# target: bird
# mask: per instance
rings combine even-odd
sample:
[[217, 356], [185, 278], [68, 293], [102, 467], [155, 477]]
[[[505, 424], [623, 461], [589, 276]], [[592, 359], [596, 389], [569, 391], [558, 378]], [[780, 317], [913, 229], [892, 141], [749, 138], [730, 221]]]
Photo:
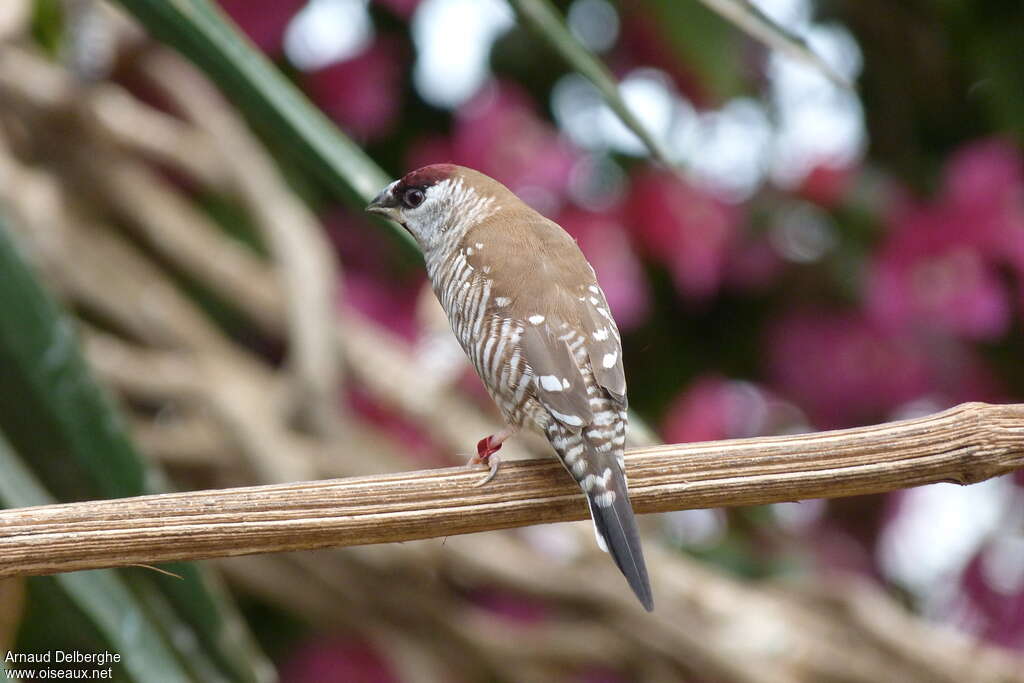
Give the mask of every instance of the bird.
[[452, 164], [434, 164], [414, 170], [386, 186], [367, 206], [367, 211], [396, 221], [412, 235], [423, 253], [429, 280], [459, 342], [503, 416], [508, 428], [479, 440], [471, 465], [487, 464], [490, 472], [480, 483], [488, 482], [497, 472], [501, 444], [525, 425], [544, 433], [561, 462], [585, 494], [599, 547], [610, 555], [645, 610], [653, 611], [653, 598], [634, 514], [629, 498], [623, 457], [627, 424], [627, 395], [620, 335], [594, 271], [573, 238], [558, 225], [533, 209], [502, 184], [477, 170]]

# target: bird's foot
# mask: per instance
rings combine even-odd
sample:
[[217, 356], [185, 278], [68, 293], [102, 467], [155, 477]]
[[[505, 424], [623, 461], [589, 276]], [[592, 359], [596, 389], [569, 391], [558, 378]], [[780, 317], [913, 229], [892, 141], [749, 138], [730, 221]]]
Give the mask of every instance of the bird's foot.
[[504, 440], [513, 434], [512, 430], [503, 430], [502, 432], [482, 438], [477, 445], [477, 455], [472, 457], [467, 464], [468, 468], [481, 464], [489, 466], [489, 471], [487, 475], [473, 486], [477, 487], [482, 486], [490, 482], [496, 474], [500, 465], [501, 459], [497, 453], [501, 448]]

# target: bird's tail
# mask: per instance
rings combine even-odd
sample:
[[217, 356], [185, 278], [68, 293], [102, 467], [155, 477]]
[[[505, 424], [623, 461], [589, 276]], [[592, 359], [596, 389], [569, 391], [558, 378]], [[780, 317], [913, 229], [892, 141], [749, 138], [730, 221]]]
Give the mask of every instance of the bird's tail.
[[599, 548], [609, 553], [646, 611], [653, 611], [653, 598], [634, 514], [629, 498], [625, 476], [619, 460], [614, 452], [599, 452], [583, 432], [575, 433], [555, 425], [548, 435], [564, 465], [581, 487], [586, 495]]

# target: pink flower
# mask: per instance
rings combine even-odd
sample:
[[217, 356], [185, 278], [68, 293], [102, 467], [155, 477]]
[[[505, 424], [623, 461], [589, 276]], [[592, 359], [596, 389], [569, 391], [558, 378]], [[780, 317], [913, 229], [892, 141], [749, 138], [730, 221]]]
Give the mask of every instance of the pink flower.
[[335, 636], [318, 638], [299, 648], [281, 668], [280, 676], [283, 683], [397, 683], [398, 679], [383, 658], [365, 642], [352, 638]]
[[305, 0], [218, 0], [222, 8], [247, 36], [263, 51], [273, 56], [281, 52], [283, 35], [288, 22], [305, 4]]
[[416, 317], [417, 296], [427, 276], [421, 268], [399, 275], [400, 263], [395, 257], [394, 244], [379, 227], [369, 225], [366, 217], [341, 209], [331, 209], [325, 213], [323, 220], [326, 232], [341, 260], [343, 277], [338, 305], [351, 308], [409, 341], [414, 340], [419, 332]]
[[628, 215], [633, 233], [645, 253], [668, 268], [680, 294], [691, 300], [704, 300], [716, 294], [721, 284], [728, 254], [736, 240], [739, 221], [738, 208], [725, 204], [709, 194], [702, 192], [669, 172], [647, 171], [635, 179], [628, 202]]
[[418, 332], [418, 327], [415, 319], [417, 295], [419, 288], [419, 282], [397, 283], [353, 269], [345, 271], [343, 292], [344, 304], [348, 306], [409, 341], [415, 340]]
[[[871, 552], [865, 544], [864, 536], [873, 536], [875, 529], [858, 529], [855, 523], [851, 525], [851, 516], [860, 513], [859, 521], [867, 520], [874, 521], [869, 510], [835, 511], [835, 501], [829, 501], [830, 508], [826, 517], [800, 535], [799, 546], [811, 552], [818, 572], [825, 576], [844, 576], [857, 575], [864, 577], [877, 578], [877, 572]], [[877, 506], [877, 498], [864, 496], [857, 499], [862, 507]]]
[[981, 358], [974, 347], [958, 340], [939, 340], [931, 339], [923, 346], [919, 352], [928, 366], [931, 385], [930, 401], [939, 409], [968, 401], [980, 401], [997, 403], [1009, 400], [1003, 384]]
[[376, 139], [388, 135], [397, 121], [401, 100], [403, 53], [396, 41], [379, 37], [368, 49], [351, 59], [329, 65], [305, 76], [305, 86], [310, 95], [346, 132], [363, 141]]
[[766, 289], [772, 285], [782, 273], [786, 265], [777, 251], [763, 235], [749, 237], [730, 251], [724, 267], [724, 279], [727, 286], [732, 289], [744, 292], [754, 292]]
[[1019, 280], [1024, 280], [1024, 163], [1018, 150], [1009, 144], [995, 139], [965, 145], [947, 164], [942, 192], [936, 201], [922, 206], [906, 200], [890, 211], [890, 233], [869, 270], [867, 306], [872, 315], [884, 325], [979, 340], [997, 339], [1007, 331], [1011, 316], [1010, 296], [998, 272], [1001, 266], [1016, 268]]
[[573, 208], [565, 211], [558, 216], [557, 222], [576, 239], [580, 247], [594, 268], [609, 305], [620, 329], [627, 330], [637, 327], [646, 319], [650, 303], [647, 283], [644, 271], [628, 239], [625, 228], [616, 213], [610, 212], [602, 214]]
[[[1012, 558], [996, 559], [992, 545], [982, 549], [969, 563], [961, 578], [961, 593], [954, 607], [953, 618], [971, 632], [993, 643], [1016, 649], [1024, 649], [1024, 585], [1019, 567], [1012, 564], [993, 571], [994, 565], [1012, 563]], [[999, 578], [1010, 585], [998, 585]], [[1003, 576], [994, 575], [999, 571]]]
[[1024, 278], [1024, 160], [1019, 149], [1007, 141], [993, 139], [975, 142], [963, 147], [951, 158], [946, 167], [941, 205], [961, 220], [960, 229], [985, 251], [989, 259], [996, 263], [1008, 263], [1017, 269], [1019, 277]]
[[666, 442], [672, 443], [705, 441], [802, 431], [805, 425], [799, 410], [752, 383], [726, 379], [710, 373], [697, 378], [672, 402], [662, 422], [661, 432]]
[[972, 225], [971, 215], [956, 207], [908, 208], [897, 215], [889, 235], [869, 267], [866, 309], [873, 318], [888, 328], [941, 333], [971, 339], [992, 339], [1001, 336], [1009, 325], [1011, 312], [1008, 294], [978, 238], [964, 227]]
[[542, 601], [528, 595], [514, 593], [495, 588], [487, 588], [472, 593], [468, 598], [478, 607], [489, 612], [502, 620], [525, 626], [540, 624], [550, 616], [550, 607]]
[[1021, 210], [1024, 190], [1024, 164], [1020, 151], [1010, 142], [997, 139], [972, 142], [958, 150], [946, 165], [944, 180], [944, 199], [953, 205], [976, 208], [982, 210], [992, 207], [1002, 210]]
[[668, 443], [698, 442], [724, 439], [732, 437], [737, 410], [736, 401], [728, 382], [719, 377], [708, 376], [697, 380], [675, 399], [663, 420], [661, 430], [664, 440]]
[[361, 420], [373, 428], [374, 432], [386, 437], [401, 449], [401, 453], [409, 462], [411, 466], [434, 467], [450, 464], [450, 454], [441, 452], [424, 429], [417, 425], [396, 409], [381, 402], [360, 387], [350, 383], [346, 388], [346, 399], [347, 409]]
[[550, 214], [559, 206], [569, 183], [571, 172], [578, 159], [578, 154], [551, 124], [537, 116], [534, 104], [523, 90], [514, 84], [498, 83], [488, 85], [458, 112], [451, 137], [447, 140], [436, 138], [423, 140], [409, 156], [409, 168], [415, 168], [429, 163], [452, 162], [471, 167], [497, 179], [541, 212]]
[[796, 194], [827, 209], [838, 205], [850, 188], [855, 171], [850, 166], [839, 166], [828, 163], [819, 163], [804, 177]]
[[913, 399], [922, 397], [932, 386], [929, 371], [920, 349], [899, 338], [888, 335], [874, 323], [855, 313], [809, 312], [790, 315], [777, 323], [767, 337], [768, 371], [774, 387], [807, 411], [814, 422], [822, 428], [832, 428], [872, 422], [887, 418], [891, 411]]

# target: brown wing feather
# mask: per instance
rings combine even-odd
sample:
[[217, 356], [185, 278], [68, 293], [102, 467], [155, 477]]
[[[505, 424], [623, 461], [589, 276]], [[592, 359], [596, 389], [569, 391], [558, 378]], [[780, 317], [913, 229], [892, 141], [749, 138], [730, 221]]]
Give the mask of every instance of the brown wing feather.
[[596, 381], [624, 408], [626, 407], [626, 384], [620, 337], [615, 323], [611, 316], [603, 293], [596, 282], [587, 286], [582, 294], [584, 300], [580, 304], [582, 326], [586, 339], [585, 344]]
[[580, 370], [566, 342], [557, 338], [548, 322], [544, 321], [535, 325], [528, 322], [522, 338], [522, 355], [533, 369], [536, 394], [539, 401], [559, 422], [577, 431], [593, 421], [584, 379]]

